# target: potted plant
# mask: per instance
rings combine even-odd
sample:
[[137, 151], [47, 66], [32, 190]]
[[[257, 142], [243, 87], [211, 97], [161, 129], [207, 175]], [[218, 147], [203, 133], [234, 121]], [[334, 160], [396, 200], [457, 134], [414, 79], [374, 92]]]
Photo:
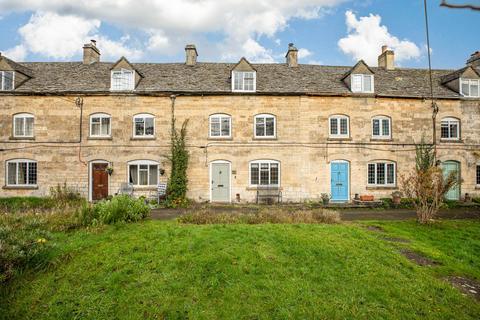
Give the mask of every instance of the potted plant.
[[360, 195], [360, 201], [374, 201], [374, 196], [372, 195]]
[[400, 205], [401, 201], [402, 193], [399, 191], [394, 191], [392, 194], [392, 201], [395, 206]]
[[324, 205], [328, 205], [330, 198], [330, 197], [327, 193], [323, 193], [321, 194], [322, 202]]
[[109, 174], [107, 175], [110, 175], [111, 176], [114, 170], [113, 167], [109, 166], [104, 170]]

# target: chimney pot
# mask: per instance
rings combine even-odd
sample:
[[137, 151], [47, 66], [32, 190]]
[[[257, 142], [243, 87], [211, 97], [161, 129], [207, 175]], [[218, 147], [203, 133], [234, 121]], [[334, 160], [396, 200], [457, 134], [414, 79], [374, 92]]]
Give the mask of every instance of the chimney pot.
[[198, 55], [196, 48], [197, 47], [193, 44], [187, 44], [185, 48], [186, 56], [186, 60], [185, 64], [191, 66], [195, 65], [197, 61], [197, 57]]
[[378, 57], [378, 67], [387, 70], [393, 70], [395, 69], [394, 60], [394, 51], [387, 48], [389, 47], [385, 45], [381, 47], [382, 52]]
[[84, 44], [83, 49], [83, 64], [87, 64], [87, 65], [95, 63], [100, 61], [100, 52], [98, 48], [96, 46], [96, 40], [91, 39], [93, 40], [90, 40], [90, 43]]
[[477, 52], [472, 53], [470, 57], [467, 61], [467, 65], [471, 66], [478, 67], [480, 66], [480, 51], [475, 51]]
[[289, 67], [298, 67], [298, 50], [294, 45], [293, 43], [289, 43], [288, 48], [288, 50], [286, 56], [286, 62]]

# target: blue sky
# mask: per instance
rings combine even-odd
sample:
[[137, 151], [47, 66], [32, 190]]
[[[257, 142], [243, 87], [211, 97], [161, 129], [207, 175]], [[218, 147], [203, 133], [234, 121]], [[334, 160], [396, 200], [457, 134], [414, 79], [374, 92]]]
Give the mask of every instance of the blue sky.
[[[86, 1], [10, 0], [0, 0], [0, 52], [18, 61], [76, 61], [81, 59], [81, 45], [92, 38], [96, 38], [104, 61], [113, 61], [124, 55], [132, 61], [166, 62], [184, 60], [184, 46], [188, 43], [196, 43], [200, 61], [237, 61], [242, 55], [255, 62], [283, 62], [288, 43], [293, 41], [300, 50], [300, 62], [333, 65], [351, 65], [361, 57], [374, 67], [381, 44], [386, 44], [396, 52], [396, 63], [403, 67], [423, 67], [427, 65], [423, 0], [373, 0], [363, 1], [329, 0], [269, 1], [245, 0], [243, 5], [234, 0], [179, 0], [175, 1], [157, 0], [126, 0], [112, 6], [109, 0]], [[439, 0], [428, 0], [429, 11], [433, 68], [461, 68], [471, 53], [480, 49], [478, 30], [479, 12], [441, 8]]]

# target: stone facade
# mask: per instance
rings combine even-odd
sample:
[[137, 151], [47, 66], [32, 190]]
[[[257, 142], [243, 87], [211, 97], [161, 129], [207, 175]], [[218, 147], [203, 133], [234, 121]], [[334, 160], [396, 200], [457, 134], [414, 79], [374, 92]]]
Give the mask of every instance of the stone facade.
[[[330, 193], [330, 164], [337, 159], [350, 162], [349, 193], [351, 199], [357, 194], [373, 194], [376, 198], [387, 197], [398, 188], [399, 175], [408, 173], [414, 166], [415, 146], [423, 137], [427, 142], [432, 141], [432, 115], [430, 102], [422, 99], [388, 98], [355, 96], [347, 97], [335, 96], [230, 94], [232, 95], [177, 95], [174, 114], [180, 123], [189, 118], [188, 143], [191, 156], [188, 174], [190, 199], [201, 202], [210, 200], [210, 165], [212, 161], [223, 160], [231, 163], [231, 201], [255, 201], [256, 189], [249, 187], [249, 161], [263, 159], [280, 161], [280, 183], [284, 201], [318, 200], [323, 193]], [[83, 96], [82, 139], [80, 143], [80, 110], [75, 104], [76, 95], [51, 96], [31, 95], [2, 95], [0, 101], [0, 159], [2, 164], [11, 159], [32, 159], [38, 162], [38, 187], [33, 189], [6, 188], [6, 165], [0, 166], [1, 196], [32, 195], [48, 195], [50, 187], [65, 183], [76, 188], [88, 198], [90, 187], [90, 162], [103, 159], [115, 169], [109, 179], [109, 194], [115, 194], [123, 183], [127, 182], [127, 162], [135, 160], [155, 160], [166, 173], [159, 180], [167, 181], [169, 173], [168, 160], [171, 111], [171, 98], [167, 95], [149, 96], [124, 93]], [[437, 118], [438, 159], [442, 161], [451, 160], [460, 162], [461, 194], [476, 194], [476, 166], [479, 159], [480, 113], [478, 101], [463, 99], [443, 99], [438, 101], [439, 111]], [[367, 163], [377, 160], [389, 160], [396, 164], [396, 187], [374, 188], [367, 186]], [[12, 138], [12, 119], [15, 114], [26, 112], [35, 115], [34, 140], [17, 140]], [[209, 116], [217, 113], [229, 114], [232, 120], [232, 137], [228, 139], [209, 139]], [[111, 114], [111, 139], [95, 139], [89, 137], [89, 116], [96, 112]], [[254, 115], [264, 113], [276, 115], [276, 139], [263, 140], [254, 138]], [[147, 113], [155, 115], [155, 139], [133, 139], [133, 115]], [[329, 115], [341, 114], [349, 116], [350, 137], [340, 140], [329, 138]], [[448, 142], [440, 140], [440, 120], [445, 117], [459, 118], [461, 125], [461, 139], [457, 142]], [[372, 140], [372, 117], [379, 115], [391, 117], [392, 136], [390, 140]], [[155, 188], [136, 188], [136, 195], [155, 193]]]

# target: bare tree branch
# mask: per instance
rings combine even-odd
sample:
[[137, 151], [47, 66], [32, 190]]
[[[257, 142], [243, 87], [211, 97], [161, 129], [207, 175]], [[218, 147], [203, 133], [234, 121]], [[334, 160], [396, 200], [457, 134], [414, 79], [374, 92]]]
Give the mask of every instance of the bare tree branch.
[[449, 8], [458, 9], [468, 9], [480, 11], [480, 7], [479, 5], [467, 4], [459, 5], [461, 4], [451, 4], [446, 1], [447, 0], [442, 0], [441, 4], [439, 5], [441, 6]]

